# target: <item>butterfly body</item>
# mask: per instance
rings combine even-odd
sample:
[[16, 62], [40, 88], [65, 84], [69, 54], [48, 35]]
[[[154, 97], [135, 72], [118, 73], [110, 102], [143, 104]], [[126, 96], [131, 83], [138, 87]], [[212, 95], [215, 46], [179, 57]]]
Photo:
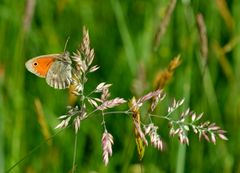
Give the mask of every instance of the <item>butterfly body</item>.
[[32, 73], [38, 76], [46, 79], [47, 84], [56, 89], [64, 89], [69, 87], [72, 81], [72, 68], [71, 64], [72, 62], [71, 60], [68, 52], [66, 52], [62, 54], [52, 54], [44, 55], [33, 58], [29, 60], [25, 63], [26, 68]]

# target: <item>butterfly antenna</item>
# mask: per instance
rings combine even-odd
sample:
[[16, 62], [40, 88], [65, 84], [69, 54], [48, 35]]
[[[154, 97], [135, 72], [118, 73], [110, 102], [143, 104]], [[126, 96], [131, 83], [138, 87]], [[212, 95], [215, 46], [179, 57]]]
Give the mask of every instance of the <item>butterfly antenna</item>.
[[69, 40], [70, 38], [70, 36], [68, 36], [68, 37], [65, 44], [64, 49], [64, 54], [66, 52], [66, 48]]

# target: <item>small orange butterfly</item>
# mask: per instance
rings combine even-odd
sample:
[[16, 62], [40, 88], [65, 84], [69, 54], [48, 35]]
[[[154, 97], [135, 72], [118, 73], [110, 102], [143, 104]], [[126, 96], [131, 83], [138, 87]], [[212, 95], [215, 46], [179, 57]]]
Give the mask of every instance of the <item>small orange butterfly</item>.
[[69, 52], [65, 52], [61, 54], [51, 54], [35, 57], [29, 60], [25, 63], [27, 70], [34, 74], [38, 76], [46, 79], [47, 84], [56, 89], [64, 89], [69, 87], [72, 81], [72, 65], [71, 67], [72, 62], [70, 58]]

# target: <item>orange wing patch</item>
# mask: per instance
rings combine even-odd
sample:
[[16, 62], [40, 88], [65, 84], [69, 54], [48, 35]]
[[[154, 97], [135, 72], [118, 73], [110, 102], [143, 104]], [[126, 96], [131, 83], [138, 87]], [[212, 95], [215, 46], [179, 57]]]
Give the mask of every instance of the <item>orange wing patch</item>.
[[54, 58], [50, 56], [48, 57], [47, 57], [36, 59], [32, 62], [32, 68], [36, 70], [35, 71], [38, 75], [42, 77], [46, 77], [46, 75], [49, 69], [56, 59], [57, 58]]
[[40, 77], [46, 77], [47, 73], [48, 73], [49, 69], [51, 66], [56, 60], [59, 55], [60, 54], [47, 54], [49, 55], [44, 55], [33, 58], [29, 60], [25, 63], [27, 70], [36, 75]]

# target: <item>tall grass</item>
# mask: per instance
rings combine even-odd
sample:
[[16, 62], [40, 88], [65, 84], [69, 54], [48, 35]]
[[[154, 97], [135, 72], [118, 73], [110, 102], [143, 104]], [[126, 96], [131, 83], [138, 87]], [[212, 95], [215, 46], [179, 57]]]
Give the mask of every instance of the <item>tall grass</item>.
[[[50, 136], [56, 133], [55, 127], [58, 122], [57, 117], [65, 112], [65, 107], [68, 103], [69, 95], [67, 90], [59, 91], [48, 87], [44, 80], [36, 77], [26, 71], [24, 64], [27, 59], [43, 54], [63, 52], [66, 39], [70, 35], [70, 39], [67, 49], [71, 51], [76, 49], [80, 42], [82, 34], [82, 26], [86, 24], [90, 33], [91, 43], [97, 55], [93, 63], [101, 66], [99, 72], [89, 76], [89, 91], [98, 83], [104, 81], [113, 84], [112, 95], [130, 99], [131, 93], [135, 93], [132, 89], [133, 80], [137, 75], [137, 70], [142, 62], [146, 71], [146, 84], [145, 92], [153, 89], [153, 81], [158, 71], [165, 68], [176, 54], [181, 54], [182, 64], [175, 72], [172, 79], [164, 89], [170, 97], [185, 98], [187, 106], [199, 112], [205, 112], [205, 118], [220, 124], [222, 128], [228, 131], [229, 142], [218, 141], [216, 145], [210, 144], [205, 141], [199, 141], [194, 134], [190, 133], [190, 146], [179, 145], [176, 138], [168, 139], [168, 127], [159, 120], [160, 132], [167, 144], [166, 150], [160, 153], [148, 147], [142, 162], [145, 172], [239, 172], [240, 138], [239, 134], [240, 110], [240, 62], [239, 58], [240, 54], [239, 38], [240, 30], [239, 18], [240, 2], [223, 0], [209, 1], [178, 1], [160, 42], [158, 49], [154, 52], [152, 43], [158, 27], [164, 17], [169, 1], [165, 0], [157, 1], [153, 0], [145, 1], [119, 1], [115, 0], [99, 2], [93, 1], [70, 1], [66, 0], [52, 1], [42, 0], [36, 2], [29, 30], [24, 29], [23, 22], [26, 11], [25, 5], [28, 1], [15, 1], [1, 0], [0, 5], [0, 125], [0, 172], [3, 172], [29, 152], [36, 146], [46, 139], [38, 114], [34, 100], [39, 100], [42, 110], [46, 127], [49, 131]], [[82, 123], [78, 139], [76, 162], [78, 166], [76, 172], [137, 172], [140, 166], [138, 161], [131, 121], [125, 116], [109, 116], [106, 120], [108, 127], [114, 135], [113, 155], [107, 168], [102, 162], [101, 149], [101, 119], [96, 116]], [[53, 137], [52, 141], [43, 144], [23, 161], [14, 168], [13, 172], [69, 172], [72, 165], [74, 137], [71, 127]], [[202, 13], [206, 24], [209, 48], [208, 61], [205, 69], [203, 69], [199, 38], [196, 20], [197, 13]]]

